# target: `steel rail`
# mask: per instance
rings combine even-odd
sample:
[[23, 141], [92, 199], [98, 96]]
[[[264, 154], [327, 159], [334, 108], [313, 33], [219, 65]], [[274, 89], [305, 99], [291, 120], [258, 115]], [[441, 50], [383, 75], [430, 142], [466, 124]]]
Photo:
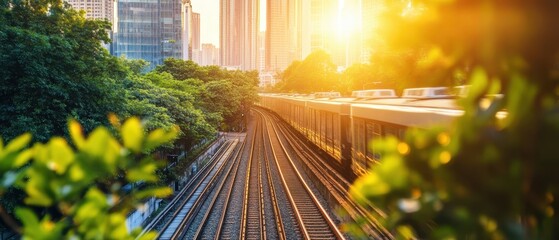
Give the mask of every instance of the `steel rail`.
[[[281, 214], [279, 205], [277, 201], [278, 197], [277, 198], [276, 190], [274, 186], [272, 176], [269, 157], [267, 153], [272, 151], [267, 147], [269, 146], [266, 141], [266, 132], [262, 130], [262, 136], [265, 156], [264, 154], [264, 160], [267, 174], [268, 178], [268, 182], [271, 195], [272, 204], [274, 212], [276, 226], [277, 230], [278, 238], [281, 240], [287, 240], [286, 232]], [[262, 121], [264, 121], [263, 117], [261, 117]]]
[[220, 161], [218, 163], [217, 169], [211, 169], [212, 176], [207, 175], [193, 193], [189, 199], [180, 206], [173, 218], [159, 234], [157, 239], [178, 239], [183, 234], [183, 230], [191, 221], [195, 211], [200, 207], [202, 198], [206, 197], [211, 187], [215, 182], [217, 177], [222, 171], [225, 166], [225, 161], [230, 158], [226, 154], [234, 150], [238, 140], [235, 140], [233, 144], [228, 147], [226, 152], [220, 157]]
[[[273, 141], [274, 137], [268, 136], [272, 145], [272, 151], [276, 157], [275, 161], [278, 168], [281, 179], [289, 200], [292, 205], [301, 229], [305, 239], [322, 238], [331, 238], [344, 239], [344, 237], [319, 202], [299, 173], [282, 142], [279, 139], [279, 133], [272, 121], [266, 121], [267, 125], [267, 129], [271, 129], [275, 136], [276, 142]], [[284, 168], [290, 168], [294, 171], [284, 173], [285, 169], [282, 171], [282, 164]], [[309, 215], [318, 213], [319, 216], [311, 216]], [[315, 221], [322, 219], [323, 223]], [[303, 204], [310, 204], [303, 208]], [[315, 222], [310, 223], [311, 219]], [[286, 176], [288, 174], [295, 176]]]
[[[254, 207], [249, 209], [249, 205], [251, 202], [251, 197], [254, 197], [254, 193], [251, 193], [251, 183], [253, 179], [253, 161], [258, 161], [258, 158], [254, 158], [254, 151], [257, 143], [256, 139], [253, 139], [253, 142], [250, 153], [251, 152], [248, 163], [246, 175], [243, 206], [241, 219], [242, 221], [240, 227], [240, 239], [247, 239], [248, 235], [249, 227], [248, 218], [255, 214], [248, 211], [254, 210]], [[258, 218], [259, 223], [258, 230], [261, 238], [266, 235], [263, 228], [263, 223], [262, 219], [264, 214], [260, 196], [261, 196], [261, 185], [259, 184], [258, 188], [259, 192], [256, 197], [258, 202]], [[258, 123], [255, 132], [259, 131], [258, 125], [261, 123]], [[259, 178], [255, 181], [259, 182]], [[259, 134], [254, 134], [257, 136]]]
[[328, 164], [325, 164], [320, 156], [313, 151], [309, 146], [302, 141], [286, 126], [280, 125], [280, 130], [286, 138], [300, 159], [305, 159], [301, 163], [305, 164], [314, 175], [324, 186], [328, 188], [336, 200], [348, 213], [353, 219], [364, 218], [367, 222], [367, 228], [363, 230], [368, 234], [376, 239], [394, 239], [393, 235], [385, 228], [382, 225], [370, 211], [375, 211], [380, 217], [384, 217], [387, 215], [377, 208], [371, 203], [368, 203], [369, 210], [358, 204], [348, 196], [348, 190], [352, 185]]
[[[150, 231], [156, 230], [154, 228], [163, 222], [165, 217], [168, 217], [171, 210], [177, 210], [172, 208], [179, 204], [179, 201], [186, 201], [190, 196], [193, 190], [197, 188], [201, 183], [201, 181], [194, 181], [195, 179], [204, 178], [209, 174], [209, 166], [214, 167], [217, 163], [216, 159], [225, 151], [225, 149], [233, 143], [229, 141], [220, 146], [218, 150], [214, 156], [210, 159], [209, 163], [200, 169], [191, 179], [186, 186], [182, 188], [179, 192], [159, 214], [144, 228], [142, 232], [139, 236], [141, 236]], [[176, 211], [172, 213], [171, 217], [173, 217], [177, 214]], [[167, 221], [161, 229], [165, 228], [168, 224]]]
[[[222, 192], [223, 188], [226, 184], [226, 180], [232, 178], [229, 187], [225, 191], [225, 205], [229, 201], [232, 191], [234, 182], [238, 174], [237, 173], [241, 160], [243, 151], [246, 143], [246, 141], [244, 141], [239, 149], [235, 154], [233, 158], [235, 160], [232, 167], [228, 169], [219, 185], [215, 195], [213, 197], [210, 204], [209, 209], [202, 218], [201, 223], [198, 227], [192, 239], [201, 239], [203, 231], [206, 226], [210, 215], [214, 212], [215, 208], [215, 204], [218, 198]], [[233, 175], [230, 178], [229, 175], [231, 174]], [[215, 236], [219, 236], [217, 232]], [[223, 210], [222, 215], [223, 217]]]

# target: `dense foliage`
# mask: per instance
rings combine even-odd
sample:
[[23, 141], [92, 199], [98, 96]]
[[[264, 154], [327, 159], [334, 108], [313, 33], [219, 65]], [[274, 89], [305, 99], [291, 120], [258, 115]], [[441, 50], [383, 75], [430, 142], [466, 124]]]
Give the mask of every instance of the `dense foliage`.
[[[555, 171], [559, 166], [557, 151], [559, 131], [559, 32], [555, 30], [559, 5], [554, 1], [457, 1], [416, 1], [412, 4], [393, 2], [387, 5], [387, 11], [379, 21], [379, 32], [388, 48], [401, 51], [422, 49], [425, 53], [432, 53], [431, 65], [424, 62], [415, 65], [427, 69], [435, 65], [433, 74], [441, 76], [463, 75], [472, 85], [471, 94], [460, 102], [466, 113], [448, 128], [410, 129], [403, 140], [389, 137], [381, 141], [370, 143], [370, 147], [383, 152], [381, 164], [372, 168], [369, 173], [357, 180], [352, 190], [354, 197], [364, 203], [373, 203], [386, 210], [387, 217], [383, 223], [399, 238], [419, 237], [430, 239], [557, 239], [559, 235], [559, 207], [557, 199], [559, 195], [559, 178]], [[502, 99], [487, 98], [486, 94], [505, 93]]]
[[281, 80], [275, 87], [276, 90], [282, 92], [288, 92], [309, 93], [319, 91], [330, 91], [335, 89], [335, 84], [337, 83], [338, 75], [336, 71], [336, 67], [328, 53], [322, 50], [318, 50], [308, 55], [303, 61], [295, 61], [284, 71], [279, 76]]
[[88, 131], [101, 124], [108, 124], [106, 117], [108, 112], [120, 112], [124, 101], [117, 80], [125, 77], [125, 72], [118, 60], [108, 54], [101, 43], [109, 40], [106, 33], [110, 28], [110, 24], [102, 21], [89, 21], [75, 11], [67, 8], [62, 1], [12, 1], [2, 0], [0, 4], [0, 84], [0, 133], [4, 138], [10, 139], [24, 132], [31, 132], [36, 140], [44, 141], [55, 135], [64, 135], [67, 118], [71, 117], [79, 120]]
[[175, 79], [180, 82], [186, 82], [197, 87], [193, 94], [196, 100], [194, 104], [197, 108], [201, 109], [204, 114], [210, 118], [212, 124], [222, 123], [221, 129], [228, 130], [239, 131], [246, 124], [243, 117], [247, 114], [253, 102], [257, 101], [257, 87], [259, 80], [257, 71], [251, 71], [247, 72], [239, 71], [230, 71], [222, 69], [216, 66], [199, 66], [195, 63], [191, 61], [185, 61], [171, 58], [165, 60], [163, 65], [157, 67], [153, 72], [162, 73], [169, 73]]
[[[5, 167], [0, 176], [4, 184], [0, 201], [6, 212], [12, 213], [26, 196], [34, 196], [26, 203], [43, 220], [38, 220], [28, 210], [19, 210], [25, 228], [23, 232], [34, 238], [44, 233], [47, 239], [58, 239], [59, 234], [69, 237], [75, 235], [84, 237], [87, 230], [99, 228], [99, 234], [93, 238], [121, 238], [108, 232], [114, 227], [121, 228], [121, 215], [131, 208], [120, 208], [119, 204], [107, 207], [104, 194], [120, 190], [120, 186], [111, 186], [115, 181], [114, 175], [121, 178], [128, 175], [119, 170], [127, 168], [130, 160], [142, 160], [137, 166], [142, 168], [135, 172], [135, 177], [142, 172], [155, 170], [151, 162], [139, 157], [137, 149], [129, 153], [127, 148], [121, 148], [118, 157], [110, 155], [118, 147], [109, 132], [123, 138], [127, 147], [126, 138], [116, 125], [112, 125], [108, 119], [138, 117], [142, 122], [143, 129], [154, 132], [155, 139], [166, 130], [176, 132], [178, 141], [162, 145], [157, 151], [178, 154], [187, 151], [202, 140], [213, 137], [218, 130], [242, 130], [248, 110], [257, 97], [258, 74], [254, 72], [228, 71], [215, 66], [201, 67], [191, 61], [170, 59], [150, 73], [145, 72], [148, 63], [142, 60], [128, 60], [110, 55], [103, 45], [109, 42], [110, 22], [84, 19], [85, 13], [74, 10], [61, 0], [38, 0], [34, 1], [0, 0], [0, 135], [4, 141], [37, 143], [31, 150], [21, 150], [23, 155], [16, 154], [26, 143], [17, 144], [18, 149], [7, 148], [6, 156], [0, 155], [1, 165]], [[106, 221], [91, 222], [90, 216], [81, 216], [84, 222], [74, 222], [79, 206], [69, 202], [83, 198], [97, 202], [88, 208], [92, 211], [102, 208], [118, 215], [98, 215], [100, 219], [111, 219], [106, 226], [99, 226]], [[64, 161], [65, 166], [76, 164], [85, 168], [93, 174], [84, 181], [77, 179], [79, 172], [54, 169], [58, 175], [50, 179], [54, 175], [45, 168], [35, 168], [42, 161]], [[74, 138], [74, 144], [66, 143], [73, 133], [67, 129], [67, 119], [75, 119], [99, 146], [80, 147]], [[15, 169], [22, 167], [21, 160], [13, 160], [18, 156], [35, 159], [17, 173], [19, 183], [14, 185]], [[102, 183], [106, 185], [99, 190], [84, 190]], [[86, 154], [97, 154], [104, 151], [108, 152], [106, 156], [91, 157]], [[34, 137], [15, 138], [26, 132]], [[103, 159], [114, 165], [103, 167]], [[42, 186], [35, 188], [26, 187], [31, 183]], [[98, 126], [106, 126], [105, 130], [94, 130]], [[73, 198], [68, 202], [60, 201], [67, 197]], [[19, 162], [15, 165], [10, 166], [12, 160]], [[65, 181], [78, 186], [64, 185]], [[117, 203], [122, 196], [115, 195]], [[60, 225], [54, 221], [63, 220]], [[127, 179], [133, 182], [137, 179]]]
[[[115, 121], [121, 139], [114, 138], [105, 127], [96, 128], [87, 138], [83, 134], [81, 125], [74, 121], [69, 121], [69, 130], [72, 140], [71, 144], [61, 137], [54, 137], [46, 143], [36, 143], [31, 147], [27, 147], [31, 140], [31, 134], [21, 135], [4, 146], [0, 139], [0, 174], [2, 181], [0, 188], [0, 197], [4, 195], [9, 187], [16, 186], [25, 191], [25, 201], [17, 203], [16, 214], [23, 225], [22, 227], [4, 211], [0, 211], [3, 220], [26, 239], [134, 239], [141, 233], [137, 230], [129, 233], [125, 223], [127, 214], [146, 198], [168, 196], [171, 192], [171, 188], [145, 184], [158, 181], [155, 171], [158, 167], [151, 157], [144, 154], [176, 138], [178, 131], [174, 128], [168, 131], [160, 129], [145, 133], [138, 118], [131, 118], [121, 125]], [[142, 237], [148, 239], [155, 237], [153, 232]], [[142, 188], [129, 188], [135, 184], [143, 184]]]
[[191, 61], [168, 59], [149, 74], [142, 74], [147, 64], [144, 60], [128, 60], [111, 56], [101, 43], [109, 41], [107, 34], [111, 27], [108, 22], [84, 19], [83, 13], [76, 12], [59, 0], [19, 1], [5, 0], [0, 3], [0, 93], [0, 110], [0, 135], [9, 140], [24, 132], [31, 132], [37, 141], [46, 141], [52, 136], [66, 136], [65, 123], [69, 117], [77, 119], [88, 133], [97, 125], [108, 126], [107, 113], [114, 113], [122, 117], [141, 116], [148, 129], [178, 125], [181, 130], [182, 143], [187, 146], [220, 130], [238, 129], [243, 123], [243, 116], [256, 99], [256, 87], [258, 83], [258, 74], [254, 72], [228, 71], [215, 66], [202, 67]]

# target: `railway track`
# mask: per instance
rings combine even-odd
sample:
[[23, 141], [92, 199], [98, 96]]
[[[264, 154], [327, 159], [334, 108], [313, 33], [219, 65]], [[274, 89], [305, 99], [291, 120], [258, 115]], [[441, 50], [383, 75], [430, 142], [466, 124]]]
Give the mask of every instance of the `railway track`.
[[245, 147], [246, 141], [244, 141], [239, 152], [238, 150], [233, 158], [234, 159], [233, 166], [229, 168], [220, 182], [218, 187], [209, 204], [208, 209], [200, 221], [200, 224], [196, 227], [195, 232], [191, 239], [213, 239], [218, 239], [225, 214], [225, 211], [231, 198], [234, 184], [237, 178], [242, 156], [242, 151]]
[[[231, 157], [223, 158], [208, 166], [209, 170], [199, 177], [198, 184], [189, 183], [188, 188], [181, 191], [178, 198], [165, 209], [178, 209], [174, 211], [168, 210], [162, 212], [161, 219], [166, 219], [164, 224], [158, 223], [152, 230], [160, 230], [159, 239], [274, 239], [344, 239], [327, 210], [323, 208], [296, 168], [284, 145], [280, 131], [275, 122], [258, 111], [254, 111], [261, 120], [253, 122], [253, 128], [240, 148], [237, 142], [227, 142], [219, 151]], [[235, 159], [227, 162], [226, 159]]]
[[[241, 239], [266, 239], [266, 228], [264, 200], [264, 195], [262, 183], [262, 165], [260, 159], [262, 152], [260, 141], [258, 139], [254, 139], [246, 177], [244, 196], [244, 201], [242, 214], [241, 235]], [[261, 131], [259, 122], [255, 131], [255, 136], [258, 137]]]
[[174, 200], [170, 202], [162, 212], [145, 228], [144, 232], [154, 230], [159, 231], [157, 239], [175, 239], [180, 238], [185, 228], [191, 220], [191, 216], [195, 214], [195, 210], [199, 207], [202, 201], [209, 194], [210, 188], [216, 181], [218, 175], [222, 172], [226, 165], [227, 160], [235, 150], [239, 140], [230, 140], [225, 143], [211, 161], [211, 164], [206, 165], [193, 179], [198, 179], [191, 182], [182, 190], [178, 193]]
[[[327, 189], [327, 194], [331, 194], [337, 202], [347, 213], [352, 219], [357, 220], [364, 221], [361, 226], [365, 234], [369, 237], [376, 239], [394, 239], [393, 235], [375, 219], [379, 216], [385, 217], [385, 213], [378, 209], [371, 203], [365, 206], [358, 204], [349, 197], [348, 190], [352, 185], [344, 177], [328, 164], [324, 162], [323, 158], [314, 151], [298, 136], [288, 127], [283, 124], [279, 124], [281, 133], [287, 146], [291, 147], [289, 152], [294, 158], [298, 158], [300, 163], [304, 163], [307, 170]], [[375, 212], [378, 216], [371, 214], [371, 212]], [[274, 117], [275, 121], [280, 122], [277, 118]]]
[[279, 133], [273, 121], [261, 112], [255, 110], [265, 119], [265, 128], [268, 132], [267, 137], [267, 141], [271, 146], [270, 150], [275, 158], [274, 161], [279, 173], [285, 192], [293, 210], [293, 216], [297, 222], [303, 239], [344, 239], [344, 237], [340, 232], [332, 220], [327, 212], [317, 199], [308, 185], [304, 182], [303, 178], [294, 165], [284, 145], [280, 140]]

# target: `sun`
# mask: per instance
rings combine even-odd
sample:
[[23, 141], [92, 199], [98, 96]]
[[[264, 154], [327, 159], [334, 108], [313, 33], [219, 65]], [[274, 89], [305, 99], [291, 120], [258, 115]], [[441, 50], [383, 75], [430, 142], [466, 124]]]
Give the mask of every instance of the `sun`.
[[346, 15], [340, 15], [337, 20], [336, 23], [336, 34], [340, 36], [341, 37], [349, 37], [355, 30], [355, 22], [353, 18], [353, 17]]

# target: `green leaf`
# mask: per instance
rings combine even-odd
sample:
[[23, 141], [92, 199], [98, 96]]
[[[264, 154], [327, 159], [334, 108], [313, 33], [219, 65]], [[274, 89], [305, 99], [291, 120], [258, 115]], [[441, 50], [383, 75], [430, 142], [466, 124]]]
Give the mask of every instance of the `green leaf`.
[[120, 214], [111, 214], [109, 218], [109, 222], [111, 229], [110, 235], [109, 238], [114, 239], [125, 239], [128, 235], [128, 231], [126, 225], [126, 220], [124, 216]]
[[14, 164], [13, 162], [13, 167], [18, 168], [22, 166], [28, 162], [33, 156], [34, 152], [30, 149], [27, 149], [23, 151], [16, 157]]
[[144, 135], [140, 120], [134, 117], [127, 120], [123, 125], [121, 134], [124, 142], [124, 146], [132, 150], [133, 152], [138, 153], [141, 151], [142, 143]]
[[155, 148], [160, 146], [165, 143], [169, 142], [173, 140], [178, 136], [179, 130], [177, 126], [176, 126], [171, 129], [172, 130], [166, 131], [162, 129], [157, 129], [149, 133], [147, 139], [146, 137], [145, 150], [149, 151], [155, 149]]
[[[83, 158], [83, 160], [87, 160], [86, 166], [91, 167], [95, 167], [97, 174], [109, 173], [113, 173], [117, 170], [118, 161], [121, 156], [121, 148], [117, 141], [115, 140], [105, 128], [100, 127], [95, 129], [86, 141], [86, 143], [81, 150], [84, 153], [89, 156]], [[102, 166], [96, 166], [100, 164]]]
[[156, 188], [148, 189], [140, 191], [136, 194], [136, 197], [139, 199], [143, 199], [152, 197], [163, 198], [167, 197], [173, 193], [172, 189], [168, 187], [158, 187]]
[[74, 120], [70, 120], [68, 123], [68, 126], [69, 132], [75, 145], [78, 149], [80, 149], [84, 146], [85, 142], [85, 139], [82, 132], [83, 132], [82, 127], [78, 122]]
[[48, 162], [49, 168], [59, 174], [65, 173], [69, 165], [73, 163], [74, 159], [74, 153], [73, 151], [64, 139], [60, 138], [54, 138], [49, 141], [47, 146], [48, 150]]
[[153, 182], [158, 180], [158, 179], [154, 174], [157, 167], [154, 163], [146, 163], [148, 164], [143, 164], [140, 166], [128, 170], [126, 176], [127, 180], [131, 182], [137, 182], [142, 181]]
[[25, 199], [25, 203], [30, 205], [41, 206], [48, 207], [46, 206], [51, 206], [54, 201], [49, 195], [46, 191], [46, 185], [48, 182], [45, 177], [38, 174], [34, 174], [33, 178], [26, 185], [25, 190], [28, 195]]
[[32, 138], [32, 136], [30, 133], [26, 133], [21, 135], [9, 142], [5, 149], [6, 152], [13, 152], [18, 151], [22, 149], [29, 143]]
[[37, 229], [39, 226], [39, 221], [37, 217], [33, 211], [27, 208], [16, 208], [16, 215], [22, 222], [24, 224], [25, 228], [30, 230]]
[[157, 232], [153, 231], [149, 231], [151, 232], [148, 232], [138, 238], [135, 239], [139, 240], [151, 240], [156, 239], [157, 235]]

